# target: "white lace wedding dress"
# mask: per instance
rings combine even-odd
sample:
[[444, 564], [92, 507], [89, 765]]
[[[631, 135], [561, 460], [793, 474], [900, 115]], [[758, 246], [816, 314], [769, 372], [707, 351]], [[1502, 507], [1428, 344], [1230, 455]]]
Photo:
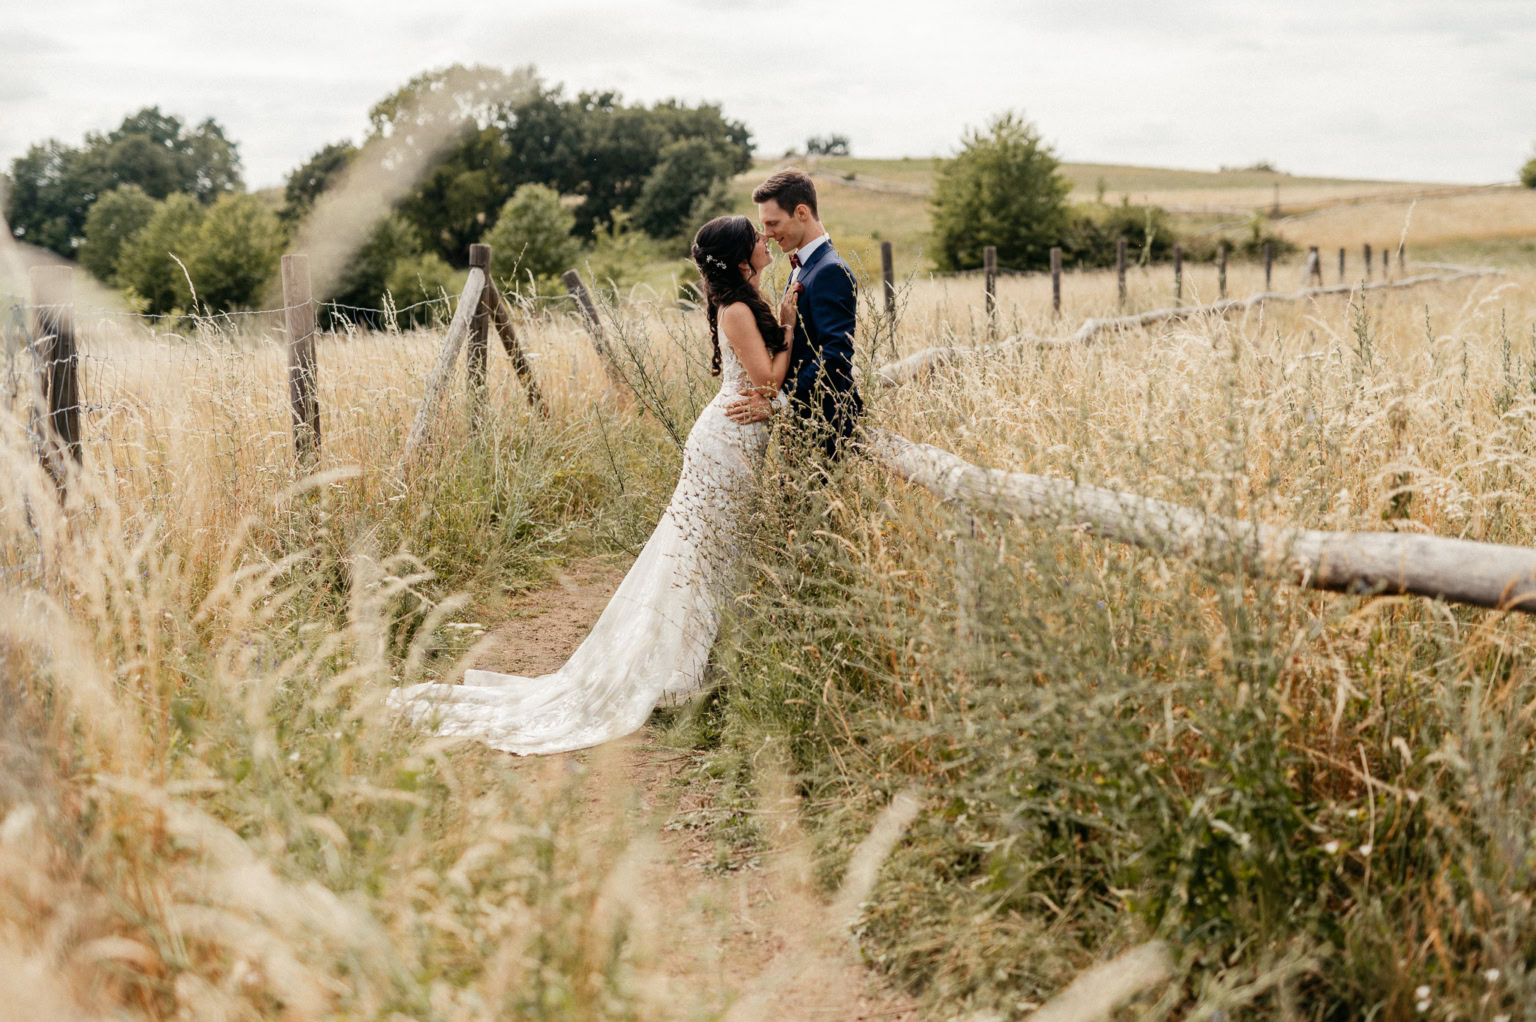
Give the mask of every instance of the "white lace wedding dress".
[[467, 670], [463, 684], [420, 684], [390, 692], [389, 702], [422, 723], [435, 723], [436, 734], [475, 737], [495, 748], [523, 755], [558, 753], [592, 746], [635, 732], [659, 703], [680, 701], [700, 690], [724, 600], [730, 598], [744, 510], [767, 444], [767, 424], [740, 425], [728, 420], [723, 410], [750, 382], [727, 341], [721, 337], [722, 390], [701, 413], [687, 437], [679, 481], [660, 522], [588, 636], [559, 671], [534, 679], [477, 670]]

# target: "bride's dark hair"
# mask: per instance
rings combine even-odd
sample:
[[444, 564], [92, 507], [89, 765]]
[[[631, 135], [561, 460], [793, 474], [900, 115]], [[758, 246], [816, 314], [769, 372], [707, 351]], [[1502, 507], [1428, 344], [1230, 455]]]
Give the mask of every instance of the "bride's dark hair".
[[751, 309], [770, 356], [785, 351], [784, 331], [765, 298], [743, 275], [739, 265], [749, 262], [757, 241], [757, 231], [746, 216], [723, 216], [710, 221], [698, 230], [692, 246], [692, 256], [701, 274], [701, 289], [706, 301], [707, 316], [713, 349], [711, 375], [719, 375], [721, 371], [718, 313], [720, 308], [736, 302], [743, 302]]

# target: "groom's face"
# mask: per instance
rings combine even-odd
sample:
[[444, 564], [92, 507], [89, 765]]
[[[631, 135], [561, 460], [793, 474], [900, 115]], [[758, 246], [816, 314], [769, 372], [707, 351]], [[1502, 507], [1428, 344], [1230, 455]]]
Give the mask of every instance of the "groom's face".
[[758, 203], [759, 218], [765, 234], [777, 243], [782, 251], [789, 252], [799, 248], [803, 241], [809, 221], [808, 208], [802, 205], [797, 208], [794, 214], [786, 212], [774, 198]]

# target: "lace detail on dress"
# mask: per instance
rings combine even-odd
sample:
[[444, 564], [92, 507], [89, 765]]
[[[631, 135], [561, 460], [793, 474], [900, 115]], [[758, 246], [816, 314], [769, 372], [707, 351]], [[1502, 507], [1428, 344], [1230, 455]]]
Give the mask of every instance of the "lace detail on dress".
[[437, 721], [436, 733], [478, 738], [495, 748], [520, 754], [563, 752], [599, 744], [636, 731], [659, 703], [681, 700], [700, 690], [724, 602], [732, 592], [745, 508], [766, 448], [767, 424], [739, 425], [726, 418], [724, 409], [750, 382], [727, 340], [721, 336], [722, 389], [698, 417], [687, 438], [679, 480], [660, 522], [589, 635], [560, 671], [535, 679], [478, 670], [467, 671], [463, 685], [425, 684], [391, 691], [388, 702], [422, 722]]

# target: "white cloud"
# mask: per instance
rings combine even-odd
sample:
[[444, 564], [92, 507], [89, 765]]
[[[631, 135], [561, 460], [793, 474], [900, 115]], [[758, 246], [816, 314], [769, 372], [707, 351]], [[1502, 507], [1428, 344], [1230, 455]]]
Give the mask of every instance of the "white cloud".
[[400, 0], [276, 0], [218, 5], [188, 0], [59, 0], [44, 4], [2, 0], [7, 27], [0, 81], [0, 165], [49, 135], [76, 143], [86, 130], [107, 130], [133, 109], [153, 103], [193, 121], [213, 115], [239, 143], [251, 186], [272, 184], [325, 142], [362, 135], [368, 106], [417, 72], [456, 61], [538, 66], [545, 77], [574, 89], [615, 87], [634, 99], [711, 100], [751, 126], [762, 152], [775, 153], [827, 130], [846, 132], [860, 153], [886, 156], [951, 152], [963, 130], [1006, 108], [1024, 109], [1066, 158], [1203, 167], [1268, 158], [1291, 171], [1444, 181], [1507, 180], [1536, 139], [1536, 80], [1528, 60], [1536, 39], [1536, 5], [1526, 0], [1366, 0], [1348, 5], [1332, 0], [1180, 0], [1154, 5], [1138, 0], [952, 0], [946, 5], [873, 2], [752, 4], [661, 0], [642, 5], [607, 0], [528, 0], [516, 5], [482, 5], [471, 19], [452, 6], [431, 10]]

